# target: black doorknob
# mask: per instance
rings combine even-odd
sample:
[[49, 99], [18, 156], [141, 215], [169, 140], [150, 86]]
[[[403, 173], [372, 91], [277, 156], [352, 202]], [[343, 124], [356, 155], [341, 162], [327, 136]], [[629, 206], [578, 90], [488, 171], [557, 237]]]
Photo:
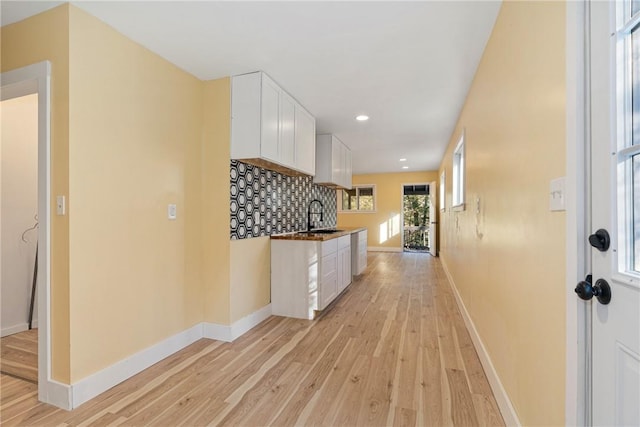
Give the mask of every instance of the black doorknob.
[[587, 276], [587, 280], [579, 282], [575, 289], [576, 294], [583, 300], [590, 300], [595, 296], [601, 304], [606, 305], [610, 303], [611, 299], [611, 289], [608, 283], [605, 279], [598, 279], [594, 285], [591, 284], [591, 275]]
[[589, 236], [588, 240], [591, 246], [597, 249], [602, 252], [604, 252], [608, 250], [610, 246], [610, 237], [608, 232], [604, 229], [598, 229], [595, 233]]

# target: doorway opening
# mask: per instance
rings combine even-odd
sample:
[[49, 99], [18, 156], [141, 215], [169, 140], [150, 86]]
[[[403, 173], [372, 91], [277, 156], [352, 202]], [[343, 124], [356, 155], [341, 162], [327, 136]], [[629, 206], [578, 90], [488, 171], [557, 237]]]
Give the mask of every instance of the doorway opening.
[[[49, 403], [62, 408], [71, 409], [68, 387], [51, 379], [51, 360], [50, 299], [51, 267], [50, 263], [51, 243], [51, 215], [50, 211], [51, 199], [51, 187], [50, 183], [51, 165], [51, 65], [49, 61], [44, 61], [20, 68], [4, 72], [0, 76], [0, 102], [34, 95], [37, 103], [36, 131], [37, 139], [37, 162], [35, 172], [37, 187], [37, 218], [31, 211], [27, 216], [27, 226], [19, 233], [20, 244], [24, 244], [23, 251], [32, 257], [25, 260], [32, 279], [29, 300], [33, 294], [33, 311], [32, 328], [37, 320], [37, 329], [31, 329], [32, 333], [38, 338], [33, 341], [38, 350], [31, 350], [31, 355], [35, 353], [38, 399], [42, 402]], [[2, 178], [2, 196], [4, 196], [5, 188], [4, 164], [0, 163]], [[7, 211], [10, 207], [0, 205], [0, 222]], [[0, 277], [3, 277], [6, 266], [0, 261]], [[0, 241], [4, 238], [5, 229], [0, 229]], [[11, 378], [15, 381], [23, 381], [3, 374], [3, 379]], [[26, 242], [22, 242], [22, 232]], [[33, 273], [37, 265], [37, 274]], [[33, 387], [28, 382], [23, 383]], [[36, 220], [38, 225], [34, 228]]]
[[403, 252], [410, 252], [429, 253], [431, 244], [429, 228], [430, 220], [429, 184], [423, 183], [421, 184], [404, 184], [402, 196], [403, 230]]
[[33, 93], [1, 101], [0, 106], [1, 129], [0, 134], [0, 299], [1, 303], [0, 358], [0, 370], [2, 374], [37, 384], [38, 378], [38, 322], [37, 303], [38, 199], [38, 93]]

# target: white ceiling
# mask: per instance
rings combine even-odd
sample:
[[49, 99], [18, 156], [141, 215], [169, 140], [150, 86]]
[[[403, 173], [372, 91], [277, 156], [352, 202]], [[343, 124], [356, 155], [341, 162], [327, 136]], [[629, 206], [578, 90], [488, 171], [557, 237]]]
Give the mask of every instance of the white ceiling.
[[[354, 174], [402, 171], [401, 165], [409, 165], [408, 171], [437, 169], [456, 122], [499, 10], [500, 1], [449, 1], [392, 1], [252, 2], [230, 1], [81, 1], [73, 3], [174, 64], [203, 80], [263, 70], [291, 94], [317, 118], [317, 133], [333, 133], [352, 149]], [[1, 3], [2, 25], [18, 21], [62, 2], [3, 1]], [[354, 117], [360, 114], [370, 115], [369, 122], [357, 122]]]

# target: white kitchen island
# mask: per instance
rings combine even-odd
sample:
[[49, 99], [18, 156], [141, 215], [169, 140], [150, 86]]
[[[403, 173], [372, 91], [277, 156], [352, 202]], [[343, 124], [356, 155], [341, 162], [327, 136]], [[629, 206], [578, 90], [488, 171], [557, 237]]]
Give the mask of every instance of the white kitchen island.
[[[362, 254], [364, 250], [364, 262], [366, 267], [366, 228], [340, 228], [341, 231], [333, 233], [293, 233], [271, 236], [271, 298], [272, 314], [281, 316], [308, 319], [313, 319], [318, 311], [322, 311], [345, 290], [352, 280], [352, 272], [356, 274], [364, 269], [362, 265]], [[352, 234], [358, 243], [352, 248]], [[355, 259], [357, 264], [352, 270], [352, 264]], [[358, 251], [354, 258], [353, 249]], [[360, 233], [365, 233], [363, 239]]]

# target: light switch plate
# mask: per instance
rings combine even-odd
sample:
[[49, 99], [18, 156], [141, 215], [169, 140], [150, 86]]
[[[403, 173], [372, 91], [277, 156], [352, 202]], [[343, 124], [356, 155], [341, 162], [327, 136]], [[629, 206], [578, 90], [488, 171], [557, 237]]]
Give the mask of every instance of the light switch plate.
[[56, 196], [56, 214], [60, 216], [64, 216], [66, 213], [66, 203], [65, 196]]
[[169, 221], [170, 220], [176, 220], [177, 216], [177, 208], [176, 204], [170, 204], [169, 203], [167, 213]]
[[549, 203], [549, 207], [550, 211], [565, 211], [565, 185], [566, 177], [562, 177], [554, 179], [550, 182]]

